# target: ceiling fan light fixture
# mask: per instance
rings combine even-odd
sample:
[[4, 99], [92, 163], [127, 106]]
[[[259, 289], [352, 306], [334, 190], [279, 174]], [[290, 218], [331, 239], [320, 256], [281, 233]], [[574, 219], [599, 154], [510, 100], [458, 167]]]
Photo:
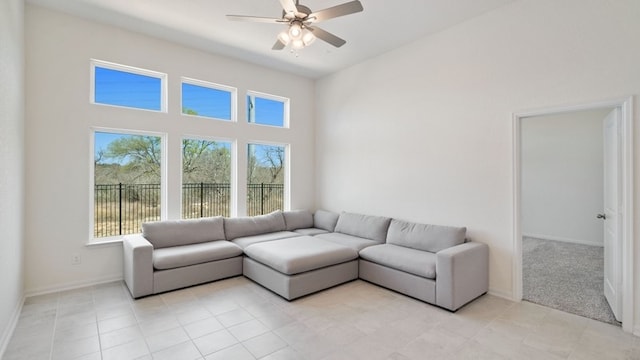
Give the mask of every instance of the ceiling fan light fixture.
[[275, 18], [256, 16], [234, 15], [226, 15], [229, 20], [253, 22], [287, 25], [286, 29], [277, 35], [277, 41], [272, 47], [273, 50], [281, 50], [288, 46], [292, 48], [292, 52], [295, 52], [297, 57], [297, 51], [312, 44], [317, 38], [337, 48], [343, 46], [347, 41], [321, 28], [316, 26], [317, 23], [363, 11], [364, 9], [360, 0], [351, 0], [344, 3], [314, 12], [310, 8], [299, 3], [300, 0], [279, 0], [282, 10], [282, 18]]
[[302, 36], [302, 41], [304, 44], [304, 46], [308, 46], [315, 41], [316, 37], [310, 30], [306, 29], [304, 29]]
[[298, 22], [293, 22], [290, 26], [288, 33], [291, 38], [294, 39], [299, 39], [302, 35], [303, 30], [301, 24]]
[[281, 31], [278, 36], [278, 40], [284, 44], [284, 45], [288, 45], [291, 40], [291, 37], [290, 37], [288, 32], [286, 31]]
[[294, 49], [299, 50], [305, 47], [305, 44], [302, 39], [294, 39], [291, 43], [291, 47]]

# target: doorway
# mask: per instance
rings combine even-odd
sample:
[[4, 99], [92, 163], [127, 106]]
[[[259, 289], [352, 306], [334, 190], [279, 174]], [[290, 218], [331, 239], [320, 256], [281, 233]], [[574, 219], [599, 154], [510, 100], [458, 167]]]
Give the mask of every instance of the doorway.
[[603, 119], [613, 112], [614, 108], [597, 109], [527, 117], [521, 119], [521, 219], [523, 238], [523, 300], [571, 313], [614, 324], [618, 324], [604, 294], [604, 220], [596, 216], [604, 211], [604, 162]]
[[[523, 235], [532, 235], [525, 232], [531, 229], [530, 224], [523, 224], [523, 216], [528, 210], [524, 209], [524, 201], [526, 197], [523, 185], [523, 161], [523, 125], [527, 120], [531, 121], [535, 117], [550, 117], [580, 112], [606, 112], [613, 109], [617, 115], [615, 124], [618, 126], [617, 147], [619, 151], [616, 161], [615, 171], [617, 180], [615, 190], [619, 193], [616, 215], [617, 227], [616, 238], [619, 242], [619, 248], [614, 252], [609, 252], [609, 256], [616, 255], [615, 264], [618, 268], [616, 273], [618, 277], [612, 282], [615, 286], [615, 295], [619, 302], [619, 314], [623, 329], [628, 332], [632, 331], [633, 291], [633, 281], [632, 200], [631, 196], [633, 174], [632, 163], [632, 112], [632, 98], [621, 99], [584, 105], [545, 109], [514, 114], [514, 257], [513, 276], [514, 298], [518, 301], [523, 299]], [[597, 230], [601, 239], [604, 237], [603, 231]], [[564, 236], [564, 239], [571, 239], [571, 236]], [[595, 217], [599, 212], [591, 215]]]

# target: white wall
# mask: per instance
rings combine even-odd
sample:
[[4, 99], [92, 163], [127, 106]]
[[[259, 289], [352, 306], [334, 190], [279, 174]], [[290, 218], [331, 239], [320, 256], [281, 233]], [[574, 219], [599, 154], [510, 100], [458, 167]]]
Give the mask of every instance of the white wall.
[[[291, 208], [313, 208], [315, 204], [313, 114], [314, 83], [310, 80], [207, 53], [113, 27], [91, 22], [28, 4], [26, 11], [27, 100], [26, 125], [27, 170], [26, 192], [26, 293], [34, 293], [122, 278], [122, 249], [120, 244], [86, 247], [89, 238], [90, 144], [90, 127], [96, 126], [164, 132], [168, 134], [168, 218], [178, 218], [180, 213], [179, 192], [171, 189], [180, 189], [180, 144], [182, 134], [238, 139], [239, 179], [246, 179], [246, 142], [265, 140], [291, 144]], [[243, 121], [234, 124], [212, 120], [188, 118], [180, 114], [180, 75], [237, 87], [239, 96], [238, 119], [245, 119], [245, 96], [247, 89], [291, 98], [291, 127], [287, 130], [258, 126], [250, 126]], [[165, 114], [89, 104], [90, 58], [94, 58], [166, 73], [169, 80], [169, 111]], [[81, 256], [81, 265], [71, 265], [71, 256], [76, 253]]]
[[603, 221], [595, 216], [603, 211], [603, 140], [602, 121], [612, 109], [602, 109], [526, 118], [522, 120], [521, 131], [521, 147], [522, 231], [525, 236], [599, 246], [603, 246]]
[[0, 356], [1, 358], [13, 330], [23, 298], [23, 258], [24, 201], [23, 197], [24, 165], [23, 147], [24, 131], [24, 8], [22, 0], [0, 1], [0, 204]]
[[[640, 93], [640, 47], [634, 45], [640, 40], [640, 2], [636, 0], [605, 1], [597, 0], [522, 0], [319, 80], [316, 88], [317, 128], [317, 198], [319, 207], [391, 216], [430, 223], [468, 226], [470, 238], [490, 245], [490, 288], [493, 293], [512, 297], [512, 268], [514, 239], [513, 176], [513, 113], [531, 109], [593, 102]], [[640, 224], [639, 195], [636, 180], [634, 224]], [[640, 242], [636, 234], [636, 258], [640, 259]], [[640, 324], [640, 304], [636, 304], [636, 323]], [[640, 169], [640, 158], [636, 149], [635, 166]], [[640, 126], [635, 126], [636, 145], [639, 138]], [[640, 300], [640, 280], [636, 275], [637, 291]], [[640, 115], [636, 105], [634, 116], [636, 123]]]

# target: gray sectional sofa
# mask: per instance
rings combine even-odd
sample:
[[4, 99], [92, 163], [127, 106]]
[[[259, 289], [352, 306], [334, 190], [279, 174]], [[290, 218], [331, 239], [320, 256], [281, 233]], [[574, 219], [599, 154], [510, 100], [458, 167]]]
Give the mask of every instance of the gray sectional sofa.
[[488, 248], [485, 244], [466, 241], [466, 228], [412, 223], [390, 218], [349, 213], [344, 212], [340, 214], [319, 210], [313, 214], [303, 209], [250, 217], [226, 218], [220, 217], [186, 220], [152, 222], [143, 224], [143, 234], [125, 236], [123, 241], [125, 283], [135, 298], [238, 275], [243, 275], [289, 300], [309, 294], [359, 278], [453, 311], [488, 291]]

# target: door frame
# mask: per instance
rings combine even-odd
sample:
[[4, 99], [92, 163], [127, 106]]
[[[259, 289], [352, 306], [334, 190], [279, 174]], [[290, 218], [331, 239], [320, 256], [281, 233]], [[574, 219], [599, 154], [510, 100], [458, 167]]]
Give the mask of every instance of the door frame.
[[522, 203], [521, 174], [522, 167], [521, 160], [521, 148], [522, 144], [521, 131], [522, 120], [529, 117], [558, 114], [578, 111], [593, 110], [605, 108], [618, 108], [620, 112], [620, 166], [619, 170], [621, 205], [620, 203], [621, 233], [622, 278], [620, 286], [622, 297], [622, 327], [625, 332], [634, 332], [634, 299], [635, 295], [634, 282], [634, 259], [635, 255], [633, 231], [634, 216], [633, 211], [634, 196], [633, 191], [633, 96], [621, 98], [583, 104], [553, 107], [518, 112], [512, 114], [513, 128], [513, 225], [514, 234], [512, 273], [513, 300], [522, 301], [523, 292], [522, 255], [522, 232], [521, 207]]

